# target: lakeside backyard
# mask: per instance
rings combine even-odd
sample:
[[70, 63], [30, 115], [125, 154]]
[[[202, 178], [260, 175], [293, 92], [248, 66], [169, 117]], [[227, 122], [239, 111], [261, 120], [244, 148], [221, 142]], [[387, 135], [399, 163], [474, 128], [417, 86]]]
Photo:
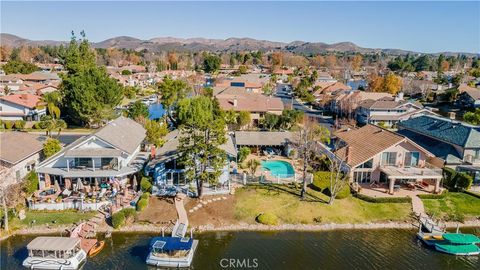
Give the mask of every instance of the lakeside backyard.
[[480, 217], [480, 199], [465, 193], [453, 192], [447, 194], [444, 198], [436, 199], [424, 199], [422, 200], [424, 204], [427, 214], [431, 215], [437, 218], [444, 220], [452, 220], [461, 221], [467, 219], [472, 219]]

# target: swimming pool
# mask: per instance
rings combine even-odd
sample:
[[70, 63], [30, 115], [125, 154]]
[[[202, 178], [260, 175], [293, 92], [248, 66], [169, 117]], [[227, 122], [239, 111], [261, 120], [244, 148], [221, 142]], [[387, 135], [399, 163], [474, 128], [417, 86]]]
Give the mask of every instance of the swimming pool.
[[293, 177], [295, 173], [294, 169], [290, 163], [285, 161], [279, 160], [270, 160], [268, 161], [262, 161], [261, 165], [264, 170], [268, 170], [272, 176], [278, 177], [281, 178], [286, 178]]

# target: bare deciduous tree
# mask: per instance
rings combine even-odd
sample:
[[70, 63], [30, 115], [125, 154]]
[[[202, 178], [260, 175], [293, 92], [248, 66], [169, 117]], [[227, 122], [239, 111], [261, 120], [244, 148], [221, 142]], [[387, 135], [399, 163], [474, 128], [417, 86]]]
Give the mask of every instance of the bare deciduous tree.
[[303, 164], [302, 172], [303, 172], [302, 178], [303, 182], [301, 193], [301, 198], [304, 199], [306, 195], [307, 179], [307, 172], [310, 161], [317, 155], [319, 154], [317, 146], [318, 142], [325, 143], [330, 143], [330, 134], [329, 130], [325, 127], [320, 125], [314, 120], [310, 118], [305, 117], [302, 125], [296, 136], [294, 144], [298, 152], [298, 157], [302, 160]]

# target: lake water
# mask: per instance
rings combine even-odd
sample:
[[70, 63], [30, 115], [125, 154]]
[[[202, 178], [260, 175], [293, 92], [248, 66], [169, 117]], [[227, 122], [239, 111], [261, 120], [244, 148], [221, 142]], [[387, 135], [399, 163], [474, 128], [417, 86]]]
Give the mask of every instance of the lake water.
[[[480, 257], [459, 257], [438, 253], [423, 246], [415, 237], [415, 231], [387, 229], [389, 230], [346, 230], [322, 232], [217, 232], [198, 234], [199, 244], [191, 269], [273, 269], [277, 270], [316, 269], [480, 269]], [[111, 239], [106, 240], [107, 245], [103, 251], [93, 258], [89, 258], [83, 269], [155, 269], [146, 266], [144, 262], [148, 252], [148, 243], [153, 234], [114, 233]], [[1, 269], [22, 269], [21, 263], [27, 255], [25, 247], [35, 236], [15, 236], [1, 242]], [[225, 266], [229, 259], [245, 260], [252, 267], [234, 268], [221, 268], [222, 262]], [[480, 234], [480, 228], [461, 231]]]
[[158, 119], [162, 117], [165, 113], [165, 111], [161, 103], [155, 103], [150, 105], [149, 106], [149, 118], [152, 119]]

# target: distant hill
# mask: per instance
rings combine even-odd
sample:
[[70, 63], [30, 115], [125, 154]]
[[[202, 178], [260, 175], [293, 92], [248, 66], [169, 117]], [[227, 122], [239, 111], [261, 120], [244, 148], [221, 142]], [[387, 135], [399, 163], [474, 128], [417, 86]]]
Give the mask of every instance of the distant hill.
[[[126, 36], [120, 36], [105, 40], [100, 42], [92, 43], [92, 46], [98, 48], [122, 48], [140, 51], [145, 49], [154, 52], [170, 50], [183, 51], [211, 51], [216, 52], [227, 51], [249, 51], [258, 50], [262, 51], [279, 50], [288, 51], [301, 54], [315, 54], [329, 52], [350, 52], [369, 53], [382, 52], [393, 55], [403, 55], [409, 53], [415, 54], [419, 53], [400, 49], [387, 49], [364, 48], [357, 45], [351, 42], [343, 42], [330, 44], [319, 42], [313, 42], [295, 41], [288, 43], [254, 39], [250, 38], [231, 38], [225, 39], [191, 38], [158, 37], [147, 40], [142, 40], [137, 38]], [[0, 44], [16, 47], [24, 45], [36, 46], [43, 45], [57, 45], [69, 43], [66, 41], [38, 40], [31, 40], [5, 33], [0, 33]], [[465, 54], [471, 56], [478, 55], [471, 53], [447, 52], [439, 52], [434, 55], [442, 53], [449, 55]]]

